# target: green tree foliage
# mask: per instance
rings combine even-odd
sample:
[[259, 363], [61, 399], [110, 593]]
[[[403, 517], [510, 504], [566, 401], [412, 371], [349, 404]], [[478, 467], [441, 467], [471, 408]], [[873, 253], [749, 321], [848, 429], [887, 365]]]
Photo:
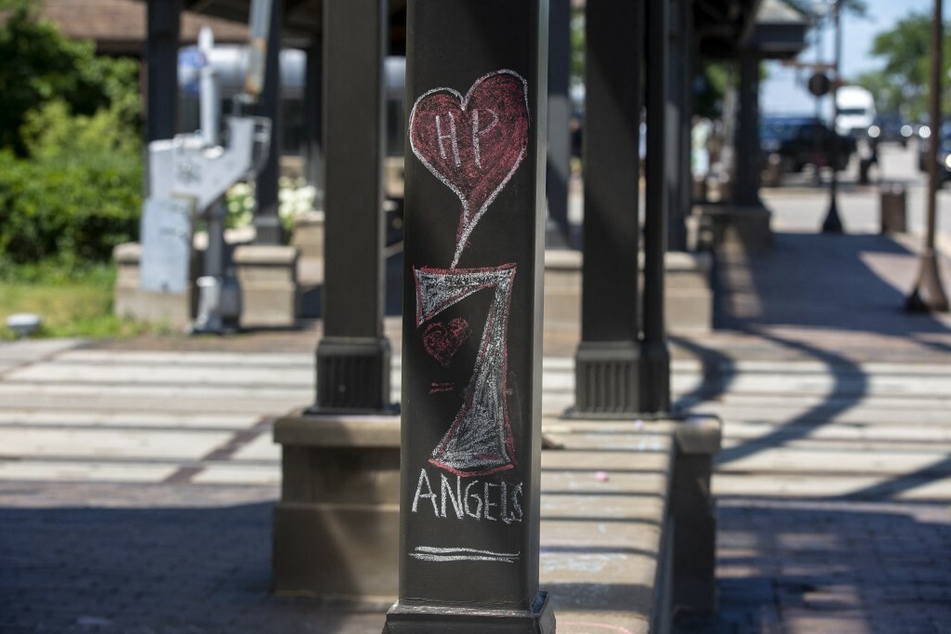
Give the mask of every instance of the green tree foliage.
[[[72, 114], [93, 115], [97, 110], [108, 106], [136, 89], [137, 70], [135, 61], [97, 57], [91, 42], [72, 41], [63, 36], [54, 24], [37, 16], [37, 3], [29, 0], [8, 0], [0, 4], [0, 9], [6, 9], [5, 20], [0, 28], [0, 81], [0, 147], [11, 147], [19, 156], [26, 156], [26, 150], [20, 131], [28, 112], [51, 100], [60, 99], [69, 104]], [[137, 106], [122, 113], [125, 123], [133, 123], [137, 112]]]
[[[863, 74], [858, 82], [876, 95], [880, 110], [906, 110], [909, 116], [916, 117], [927, 110], [926, 99], [929, 89], [931, 38], [931, 14], [911, 12], [887, 31], [880, 32], [873, 41], [870, 55], [884, 59], [884, 65], [881, 70]], [[946, 52], [944, 60], [949, 60]]]
[[138, 137], [120, 134], [119, 113], [121, 107], [101, 110], [91, 117], [70, 117], [63, 101], [53, 101], [40, 110], [28, 112], [24, 138], [32, 156], [28, 159], [18, 158], [10, 148], [0, 152], [0, 257], [18, 265], [53, 260], [72, 266], [86, 262], [107, 261], [115, 245], [129, 240], [137, 234], [143, 176]]
[[0, 261], [17, 264], [58, 261], [72, 266], [82, 262], [108, 260], [113, 246], [137, 235], [143, 174], [138, 116], [137, 65], [134, 61], [96, 57], [91, 43], [68, 41], [53, 24], [39, 19], [30, 0], [0, 0], [5, 19], [0, 21], [0, 103]]

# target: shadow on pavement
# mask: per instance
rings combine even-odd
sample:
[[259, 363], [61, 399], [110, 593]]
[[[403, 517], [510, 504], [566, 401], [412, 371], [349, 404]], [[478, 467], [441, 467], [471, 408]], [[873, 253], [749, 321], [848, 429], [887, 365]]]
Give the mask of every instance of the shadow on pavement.
[[[943, 631], [951, 621], [951, 527], [946, 502], [892, 502], [896, 494], [951, 476], [951, 457], [845, 496], [813, 499], [763, 498], [737, 495], [718, 499], [718, 572], [721, 606], [715, 615], [678, 615], [675, 631], [681, 634], [736, 632], [800, 632]], [[932, 351], [932, 359], [947, 360], [949, 327], [933, 316], [905, 313], [901, 278], [911, 287], [917, 272], [917, 257], [891, 239], [874, 235], [777, 234], [774, 250], [762, 254], [718, 253], [719, 282], [718, 329], [746, 333], [789, 352], [797, 359], [821, 362], [833, 382], [823, 402], [781, 424], [768, 434], [730, 446], [717, 456], [720, 466], [804, 438], [862, 402], [871, 392], [871, 376], [854, 354], [856, 345], [864, 348], [863, 358], [876, 360], [876, 346], [885, 341], [906, 340], [910, 350]], [[708, 385], [694, 397], [707, 398], [727, 393], [736, 366], [729, 349], [712, 351], [695, 342], [687, 348], [699, 358], [716, 360], [704, 366]], [[822, 479], [823, 473], [802, 471], [801, 478]]]
[[383, 630], [383, 607], [363, 613], [344, 612], [301, 599], [279, 598], [271, 595], [271, 502], [224, 507], [162, 508], [0, 508], [0, 632], [92, 632], [132, 634], [160, 634], [318, 632], [325, 634], [363, 633]]
[[[717, 317], [717, 328], [743, 331], [760, 330], [768, 326], [794, 326], [864, 332], [886, 335], [905, 336], [926, 333], [949, 333], [947, 326], [928, 315], [906, 313], [903, 309], [905, 298], [914, 285], [918, 268], [917, 257], [892, 239], [874, 234], [837, 235], [833, 234], [776, 233], [773, 250], [763, 253], [721, 253], [716, 257], [721, 270]], [[749, 279], [742, 278], [744, 270], [749, 272]], [[884, 271], [888, 271], [890, 280], [885, 280]]]
[[[951, 527], [941, 515], [947, 512], [939, 506], [909, 509], [891, 505], [856, 504], [848, 506], [820, 501], [766, 501], [731, 499], [720, 502], [719, 517], [718, 570], [720, 597], [719, 611], [712, 615], [678, 614], [675, 630], [678, 634], [768, 632], [942, 632], [951, 621]], [[753, 536], [748, 529], [753, 522], [761, 528]]]

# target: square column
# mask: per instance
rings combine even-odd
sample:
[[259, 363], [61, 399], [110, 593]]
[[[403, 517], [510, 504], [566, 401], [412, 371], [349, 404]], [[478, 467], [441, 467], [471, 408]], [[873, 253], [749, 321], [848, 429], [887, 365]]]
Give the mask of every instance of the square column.
[[584, 199], [581, 340], [576, 357], [576, 404], [570, 415], [634, 416], [641, 411], [642, 387], [639, 330], [638, 252], [639, 248], [639, 146], [642, 103], [641, 64], [644, 58], [644, 8], [640, 3], [591, 0], [586, 6], [586, 95], [584, 141]]
[[390, 410], [390, 346], [383, 334], [384, 290], [384, 229], [382, 175], [383, 137], [383, 60], [385, 48], [386, 0], [329, 0], [324, 3], [324, 138], [325, 160], [324, 335], [317, 348], [317, 395], [313, 413], [378, 413]]
[[388, 612], [385, 633], [554, 632], [554, 616], [539, 583], [541, 357], [541, 284], [544, 213], [545, 151], [542, 139], [547, 129], [547, 1], [473, 2], [469, 0], [410, 0], [408, 7], [407, 90], [410, 112], [405, 177], [403, 367], [402, 401], [400, 583], [399, 600]]

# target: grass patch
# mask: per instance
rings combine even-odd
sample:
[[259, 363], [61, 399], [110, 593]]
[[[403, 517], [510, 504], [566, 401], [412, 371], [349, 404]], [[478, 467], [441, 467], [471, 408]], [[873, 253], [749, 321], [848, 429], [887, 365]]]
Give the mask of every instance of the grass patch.
[[42, 325], [33, 337], [124, 338], [152, 332], [152, 325], [113, 316], [113, 298], [115, 279], [114, 267], [106, 264], [80, 267], [60, 266], [45, 264], [26, 266], [0, 265], [0, 340], [15, 340], [16, 336], [6, 325], [7, 316], [17, 313], [34, 313], [42, 317]]

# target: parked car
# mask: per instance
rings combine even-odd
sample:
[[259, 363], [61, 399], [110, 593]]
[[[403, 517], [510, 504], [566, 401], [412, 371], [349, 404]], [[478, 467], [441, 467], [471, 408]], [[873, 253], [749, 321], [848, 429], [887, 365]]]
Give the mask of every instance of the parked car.
[[807, 164], [823, 167], [832, 165], [833, 143], [837, 139], [837, 159], [834, 164], [839, 171], [845, 169], [857, 148], [856, 140], [850, 136], [837, 135], [830, 127], [815, 117], [805, 116], [766, 116], [761, 119], [760, 128], [760, 139], [763, 165], [779, 162], [782, 173], [794, 173], [802, 171]]
[[874, 143], [899, 143], [902, 147], [906, 147], [914, 133], [913, 126], [903, 119], [902, 114], [896, 113], [879, 114], [868, 129], [868, 137]]

